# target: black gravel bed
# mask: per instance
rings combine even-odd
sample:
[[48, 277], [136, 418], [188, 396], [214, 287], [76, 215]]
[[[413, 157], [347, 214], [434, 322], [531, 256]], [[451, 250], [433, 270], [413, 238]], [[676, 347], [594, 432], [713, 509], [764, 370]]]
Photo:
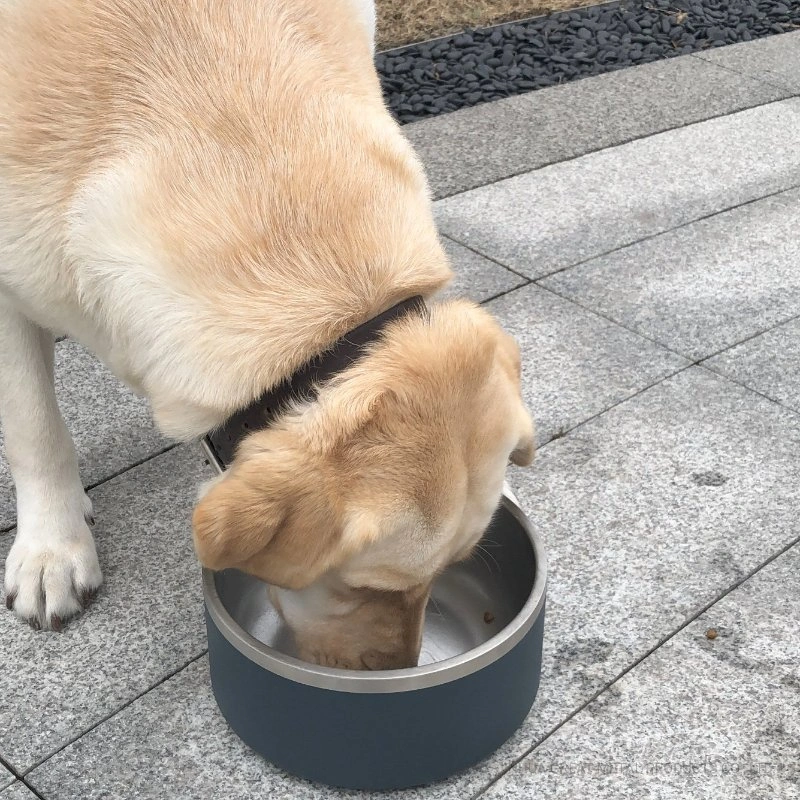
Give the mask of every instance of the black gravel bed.
[[639, 64], [800, 29], [800, 0], [624, 0], [620, 2], [584, 8], [484, 29], [472, 29], [445, 38], [416, 44], [376, 55], [376, 62], [388, 106], [402, 124], [485, 102]]

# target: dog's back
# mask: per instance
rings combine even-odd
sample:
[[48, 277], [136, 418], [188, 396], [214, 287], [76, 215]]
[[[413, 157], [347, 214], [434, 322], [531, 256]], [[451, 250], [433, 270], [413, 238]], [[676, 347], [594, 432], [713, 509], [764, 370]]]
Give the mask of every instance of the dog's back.
[[[216, 0], [158, 3], [131, 0], [45, 0], [6, 5], [0, 13], [0, 216], [0, 287], [39, 325], [69, 332], [96, 351], [123, 378], [149, 395], [163, 393], [163, 383], [180, 383], [183, 407], [199, 400], [208, 387], [191, 385], [205, 354], [229, 353], [231, 404], [309, 355], [298, 344], [297, 329], [314, 326], [305, 347], [311, 353], [332, 335], [324, 322], [379, 309], [393, 298], [440, 286], [449, 277], [431, 220], [424, 177], [416, 159], [384, 108], [372, 60], [370, 33], [349, 0], [266, 0], [244, 3]], [[241, 353], [262, 353], [263, 363], [234, 368]]]
[[112, 0], [40, 0], [36, 3], [8, 2], [0, 5], [0, 96], [3, 100], [3, 115], [0, 119], [0, 157], [4, 172], [15, 166], [26, 180], [25, 169], [62, 181], [62, 190], [69, 190], [101, 160], [139, 143], [143, 137], [185, 133], [189, 128], [231, 144], [249, 146], [265, 132], [259, 127], [281, 126], [293, 112], [302, 113], [306, 97], [320, 97], [326, 89], [376, 101], [381, 92], [370, 62], [369, 36], [346, 0], [261, 0], [249, 3], [231, 3], [226, 0], [193, 0], [177, 3]]

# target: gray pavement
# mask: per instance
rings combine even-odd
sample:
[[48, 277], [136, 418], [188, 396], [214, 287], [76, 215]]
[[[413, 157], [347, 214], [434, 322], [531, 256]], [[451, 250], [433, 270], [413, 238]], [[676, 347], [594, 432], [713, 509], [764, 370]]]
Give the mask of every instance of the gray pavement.
[[[407, 128], [430, 172], [437, 214], [458, 278], [448, 293], [465, 294], [486, 305], [520, 341], [524, 357], [523, 389], [538, 421], [540, 450], [533, 470], [511, 472], [511, 484], [545, 541], [551, 565], [541, 694], [523, 727], [486, 762], [441, 784], [391, 795], [398, 800], [476, 798], [800, 798], [800, 525], [800, 133], [800, 32], [618, 72], [414, 124]], [[146, 408], [72, 342], [58, 345], [59, 392], [96, 509], [98, 548], [107, 583], [91, 612], [60, 634], [34, 632], [0, 613], [0, 760], [0, 800], [29, 800], [35, 791], [46, 800], [245, 798], [360, 800], [368, 795], [334, 791], [289, 777], [249, 751], [226, 726], [210, 693], [198, 569], [192, 552], [189, 520], [196, 484], [210, 473], [197, 446], [170, 447], [146, 419]], [[14, 525], [10, 482], [0, 466], [0, 530]], [[12, 531], [0, 535], [0, 564], [11, 544]]]
[[0, 791], [0, 797], [4, 800], [36, 800], [37, 795], [32, 791], [21, 781], [16, 781], [3, 791]]
[[763, 83], [795, 93], [800, 92], [800, 50], [797, 46], [797, 34], [785, 36], [773, 37], [746, 44], [708, 50], [696, 56], [712, 64], [726, 68], [742, 76], [757, 79]]
[[[607, 253], [615, 253], [623, 247], [800, 184], [800, 99], [793, 98], [648, 137], [543, 168], [439, 201], [436, 214], [442, 232], [534, 280]], [[716, 250], [717, 241], [708, 244]]]
[[[765, 65], [786, 63], [785, 50], [796, 53], [796, 34], [789, 34], [742, 46], [739, 62], [757, 45], [758, 61], [736, 71], [696, 56], [679, 57], [579, 81], [467, 109], [409, 125], [405, 130], [425, 163], [436, 198], [442, 198], [544, 166], [657, 133], [731, 113], [797, 94], [800, 90], [764, 80]], [[714, 49], [713, 56], [719, 58], [736, 47]], [[774, 44], [776, 38], [787, 42]]]
[[596, 800], [652, 797], [700, 800], [726, 798], [770, 798], [788, 800], [800, 797], [798, 770], [800, 727], [797, 710], [797, 665], [800, 660], [800, 639], [794, 634], [800, 614], [800, 593], [786, 591], [800, 575], [800, 549], [792, 547], [716, 603], [597, 698], [497, 782], [483, 797], [489, 800], [512, 798], [590, 797]]

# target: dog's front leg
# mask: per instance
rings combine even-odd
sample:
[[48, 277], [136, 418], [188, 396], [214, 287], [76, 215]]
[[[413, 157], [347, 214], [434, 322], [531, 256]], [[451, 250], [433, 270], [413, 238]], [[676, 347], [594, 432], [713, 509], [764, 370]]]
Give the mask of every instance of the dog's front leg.
[[6, 560], [5, 587], [7, 607], [35, 627], [59, 629], [65, 620], [77, 614], [103, 580], [92, 535], [87, 523], [91, 518], [91, 504], [82, 487], [73, 442], [58, 408], [53, 385], [54, 338], [0, 299], [0, 420], [3, 426], [6, 453], [16, 488], [17, 502], [17, 529], [15, 541]]

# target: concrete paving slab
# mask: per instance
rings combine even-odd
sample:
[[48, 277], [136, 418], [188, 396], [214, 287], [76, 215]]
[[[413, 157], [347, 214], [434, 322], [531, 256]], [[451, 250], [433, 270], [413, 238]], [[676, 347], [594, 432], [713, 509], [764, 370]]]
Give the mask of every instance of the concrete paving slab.
[[161, 798], [213, 796], [250, 798], [279, 797], [283, 800], [461, 800], [478, 792], [533, 744], [686, 621], [796, 537], [796, 510], [800, 501], [800, 484], [796, 479], [796, 455], [800, 440], [800, 417], [697, 366], [637, 396], [542, 449], [535, 469], [512, 473], [512, 485], [548, 547], [550, 577], [541, 696], [524, 726], [497, 754], [473, 770], [437, 785], [389, 795], [339, 792], [288, 777], [254, 755], [226, 728], [212, 701], [204, 661], [198, 661], [68, 747], [30, 774], [31, 783], [49, 798]]
[[549, 164], [653, 134], [787, 97], [791, 91], [771, 86], [687, 55], [606, 74], [467, 109], [405, 126], [404, 131], [423, 160], [435, 198], [441, 198]]
[[[97, 599], [83, 616], [67, 625], [63, 633], [36, 632], [4, 609], [0, 616], [3, 667], [0, 671], [0, 755], [21, 773], [201, 653], [206, 645], [199, 571], [191, 540], [190, 515], [199, 483], [212, 475], [197, 446], [183, 446], [129, 471], [91, 491], [97, 523], [94, 531], [105, 582]], [[0, 565], [4, 563], [14, 532], [0, 536]]]
[[800, 313], [800, 241], [797, 224], [800, 209], [800, 190], [793, 190], [705, 219], [565, 271], [541, 282], [546, 286], [690, 358], [703, 359]]
[[522, 277], [457, 243], [444, 237], [443, 245], [455, 274], [453, 281], [442, 293], [442, 298], [464, 297], [480, 303], [527, 283], [527, 279]]
[[679, 374], [625, 402], [542, 449], [532, 469], [512, 472], [510, 483], [547, 547], [549, 570], [547, 622], [540, 693], [536, 705], [520, 731], [485, 764], [461, 777], [463, 794], [453, 789], [452, 797], [472, 796], [486, 785], [486, 776], [499, 773], [596, 693], [704, 607], [797, 537], [797, 525], [792, 520], [800, 494], [796, 476], [796, 450], [800, 442], [800, 417], [697, 366]]
[[[81, 346], [73, 341], [65, 340], [56, 345], [55, 373], [58, 400], [69, 429], [73, 436], [78, 454], [82, 478], [85, 486], [95, 484], [163, 450], [170, 443], [154, 428], [147, 403], [127, 389]], [[6, 461], [0, 456], [0, 530], [5, 530], [15, 524], [16, 514], [13, 485]], [[0, 446], [3, 434], [0, 430]]]
[[800, 319], [794, 319], [726, 351], [704, 362], [705, 366], [769, 397], [800, 413]]
[[706, 51], [696, 57], [744, 75], [787, 90], [795, 94], [800, 94], [800, 31], [795, 31], [750, 42]]
[[207, 658], [203, 657], [68, 747], [28, 775], [29, 783], [49, 800], [98, 799], [177, 800], [214, 797], [242, 800], [286, 797], [276, 792], [281, 781], [279, 772], [242, 743], [228, 726], [218, 709], [211, 690]]
[[523, 394], [536, 422], [538, 445], [543, 443], [687, 366], [691, 362], [576, 305], [538, 287], [529, 286], [510, 293], [488, 304], [488, 308], [520, 345], [523, 365]]
[[0, 765], [0, 790], [2, 790], [14, 783], [15, 779], [14, 775], [9, 771]]
[[0, 792], [0, 800], [37, 800], [37, 796], [21, 781], [16, 781], [6, 789]]
[[530, 797], [565, 798], [586, 797], [621, 800], [645, 797], [744, 800], [755, 798], [800, 798], [800, 710], [796, 699], [800, 685], [800, 639], [793, 635], [800, 613], [800, 594], [796, 590], [800, 566], [800, 546], [795, 546], [715, 605], [610, 688], [481, 796], [487, 800]]
[[585, 695], [615, 668], [630, 663], [701, 608], [797, 537], [796, 510], [800, 489], [796, 477], [796, 449], [800, 441], [800, 416], [697, 366], [672, 377], [542, 449], [534, 469], [513, 472], [510, 481], [532, 522], [545, 538], [550, 566], [548, 601], [549, 679], [542, 684], [557, 695]]
[[800, 99], [791, 99], [642, 139], [487, 186], [435, 203], [436, 216], [443, 233], [528, 277], [538, 278], [713, 213], [800, 184]]

